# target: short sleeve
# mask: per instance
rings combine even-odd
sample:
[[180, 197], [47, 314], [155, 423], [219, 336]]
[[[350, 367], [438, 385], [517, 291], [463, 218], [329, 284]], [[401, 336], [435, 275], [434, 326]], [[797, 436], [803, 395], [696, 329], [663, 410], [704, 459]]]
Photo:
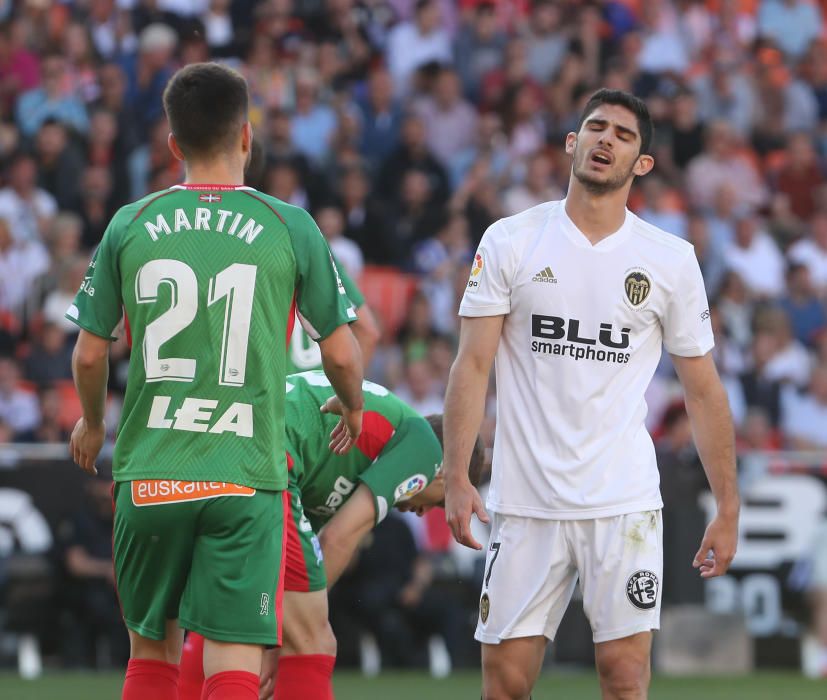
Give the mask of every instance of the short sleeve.
[[116, 217], [110, 222], [94, 255], [74, 300], [64, 315], [83, 329], [100, 337], [115, 340], [114, 332], [122, 317], [122, 307], [121, 282], [118, 258], [117, 244], [120, 239], [119, 225]]
[[344, 266], [339, 263], [335, 256], [332, 256], [337, 269], [339, 273], [347, 296], [354, 308], [359, 309], [365, 302], [365, 298], [353, 280], [347, 272]]
[[327, 337], [339, 326], [355, 321], [357, 317], [356, 312], [347, 295], [343, 284], [326, 242], [312, 217], [303, 210], [298, 210], [295, 225], [290, 226], [291, 238], [295, 253], [298, 275], [296, 295], [297, 311], [298, 317], [302, 325], [312, 339], [318, 341]]
[[514, 271], [514, 261], [508, 233], [503, 223], [499, 221], [491, 225], [484, 234], [475, 255], [459, 311], [460, 316], [478, 317], [508, 314], [511, 308], [511, 287]]
[[708, 302], [704, 286], [701, 270], [693, 250], [682, 261], [672, 293], [661, 319], [664, 346], [670, 354], [687, 357], [702, 356], [712, 349], [714, 341]]
[[426, 488], [433, 479], [442, 463], [442, 448], [435, 434], [426, 420], [418, 416], [411, 416], [403, 420], [396, 430], [392, 439], [368, 468], [360, 476], [360, 481], [366, 485], [373, 494], [377, 524], [382, 521], [389, 511], [396, 503], [407, 500]]

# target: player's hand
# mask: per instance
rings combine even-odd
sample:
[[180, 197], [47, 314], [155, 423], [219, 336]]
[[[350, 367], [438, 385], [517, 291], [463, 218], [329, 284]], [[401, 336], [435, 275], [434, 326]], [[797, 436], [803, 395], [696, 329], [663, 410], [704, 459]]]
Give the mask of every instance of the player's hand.
[[324, 404], [320, 408], [320, 413], [327, 413], [342, 416], [343, 414], [343, 408], [340, 399], [334, 395], [326, 400]]
[[260, 676], [259, 696], [259, 700], [272, 700], [274, 695], [276, 673], [278, 661], [278, 649], [265, 649], [262, 656], [262, 660]]
[[363, 413], [362, 409], [354, 410], [348, 409], [341, 405], [341, 418], [331, 433], [329, 447], [335, 454], [342, 455], [347, 453], [355, 443], [361, 433], [362, 419]]
[[719, 512], [707, 527], [699, 549], [696, 554], [693, 561], [693, 567], [700, 570], [700, 577], [705, 578], [711, 578], [725, 574], [728, 569], [736, 551], [738, 534], [738, 515], [723, 515]]
[[481, 550], [483, 546], [472, 537], [470, 526], [472, 514], [476, 514], [481, 522], [488, 523], [489, 519], [478, 491], [466, 476], [455, 479], [445, 479], [445, 506], [446, 518], [455, 540], [459, 543], [472, 549]]
[[106, 431], [104, 422], [96, 426], [90, 425], [83, 416], [77, 422], [72, 432], [69, 443], [69, 447], [72, 458], [80, 467], [84, 471], [93, 475], [98, 474], [95, 465], [95, 461], [104, 443]]

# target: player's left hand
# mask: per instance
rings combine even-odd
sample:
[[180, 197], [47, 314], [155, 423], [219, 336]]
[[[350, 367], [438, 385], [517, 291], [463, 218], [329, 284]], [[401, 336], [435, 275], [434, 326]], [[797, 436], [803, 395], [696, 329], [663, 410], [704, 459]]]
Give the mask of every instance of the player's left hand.
[[327, 413], [342, 416], [343, 414], [342, 405], [340, 399], [334, 395], [326, 400], [324, 404], [320, 408], [320, 413]]
[[83, 416], [77, 422], [72, 432], [69, 443], [69, 448], [73, 459], [80, 467], [84, 471], [92, 475], [97, 475], [95, 461], [104, 443], [106, 431], [105, 423], [96, 426], [89, 424]]
[[726, 573], [735, 555], [738, 536], [738, 519], [737, 514], [733, 516], [718, 513], [707, 527], [699, 549], [696, 554], [693, 561], [693, 568], [699, 569], [701, 578], [710, 578], [719, 576]]
[[262, 656], [262, 662], [260, 675], [259, 700], [272, 700], [275, 688], [275, 679], [278, 661], [278, 649], [265, 649]]

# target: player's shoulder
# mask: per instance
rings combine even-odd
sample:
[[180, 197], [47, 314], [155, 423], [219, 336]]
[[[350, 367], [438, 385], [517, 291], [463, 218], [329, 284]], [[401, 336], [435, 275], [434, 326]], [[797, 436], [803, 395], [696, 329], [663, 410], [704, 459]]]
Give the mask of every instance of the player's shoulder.
[[648, 252], [649, 256], [659, 260], [665, 265], [680, 265], [694, 250], [694, 246], [687, 241], [654, 225], [647, 222], [630, 212], [632, 238], [633, 244], [640, 246]]
[[311, 225], [315, 228], [315, 223], [310, 215], [305, 209], [281, 200], [276, 197], [252, 188], [243, 190], [249, 195], [260, 202], [271, 210], [285, 225], [289, 229], [292, 234], [303, 226]]
[[490, 226], [486, 234], [490, 245], [495, 244], [514, 246], [542, 235], [548, 221], [560, 208], [562, 201], [548, 201], [535, 206], [513, 215], [499, 219]]
[[562, 199], [545, 202], [508, 217], [503, 218], [496, 222], [511, 237], [528, 234], [540, 235], [549, 218], [558, 212], [563, 203]]

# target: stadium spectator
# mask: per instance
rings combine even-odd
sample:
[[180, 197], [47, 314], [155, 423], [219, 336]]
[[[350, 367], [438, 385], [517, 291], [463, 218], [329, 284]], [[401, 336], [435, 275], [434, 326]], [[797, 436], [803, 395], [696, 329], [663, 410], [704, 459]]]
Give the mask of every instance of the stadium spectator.
[[21, 387], [22, 374], [19, 364], [15, 359], [8, 357], [0, 357], [0, 419], [9, 426], [14, 435], [15, 439], [24, 434], [35, 429], [40, 421], [40, 409], [36, 393]]
[[35, 282], [49, 268], [50, 262], [48, 253], [43, 245], [37, 241], [14, 241], [7, 220], [0, 217], [0, 313], [11, 313], [13, 317], [20, 315], [31, 306], [33, 293], [36, 288]]
[[733, 188], [735, 200], [734, 207], [756, 208], [764, 205], [766, 198], [766, 190], [753, 165], [738, 148], [736, 137], [729, 122], [719, 120], [710, 123], [706, 130], [704, 151], [689, 162], [686, 173], [686, 184], [688, 197], [692, 206], [708, 211], [712, 209], [715, 198], [721, 187], [726, 186]]
[[688, 226], [687, 217], [682, 208], [682, 203], [675, 191], [668, 188], [663, 180], [653, 173], [644, 180], [640, 188], [644, 199], [644, 205], [639, 214], [643, 220], [683, 239], [688, 239]]
[[315, 218], [326, 240], [331, 251], [339, 262], [351, 277], [358, 280], [364, 267], [364, 258], [358, 245], [344, 235], [344, 218], [342, 210], [336, 206], [328, 205], [317, 209]]
[[20, 42], [20, 33], [15, 31], [13, 23], [4, 23], [0, 28], [0, 109], [5, 117], [11, 114], [15, 103], [20, 94], [35, 88], [40, 80], [39, 57]]
[[85, 135], [88, 129], [88, 119], [83, 101], [72, 91], [64, 88], [64, 80], [67, 68], [64, 56], [58, 52], [45, 55], [41, 63], [41, 86], [23, 93], [17, 102], [16, 121], [21, 132], [26, 136], [33, 136], [44, 122], [49, 119], [60, 121], [80, 134]]
[[452, 59], [452, 51], [449, 35], [441, 26], [441, 8], [435, 0], [416, 0], [414, 20], [401, 22], [389, 34], [387, 44], [387, 61], [390, 72], [393, 77], [395, 89], [400, 96], [406, 96], [412, 88], [412, 78], [415, 71], [422, 66], [431, 62], [450, 63]]
[[787, 387], [783, 395], [783, 419], [781, 427], [792, 449], [811, 450], [827, 448], [827, 432], [824, 427], [827, 423], [827, 366], [819, 365], [812, 370], [807, 391], [801, 391], [791, 386]]
[[67, 626], [67, 635], [71, 641], [67, 645], [75, 661], [89, 664], [89, 658], [94, 659], [94, 665], [100, 668], [122, 667], [129, 659], [129, 641], [119, 611], [112, 555], [113, 512], [110, 479], [100, 475], [85, 482], [85, 500], [60, 527], [63, 562], [67, 578], [65, 595], [71, 602], [72, 624]]
[[733, 131], [732, 136], [747, 137], [753, 127], [756, 97], [750, 78], [744, 74], [744, 66], [732, 57], [719, 57], [709, 68], [694, 80], [693, 90], [697, 96], [700, 119], [705, 123], [729, 124]]
[[696, 256], [700, 265], [706, 288], [711, 298], [715, 298], [721, 285], [726, 271], [726, 267], [723, 257], [721, 245], [711, 237], [710, 227], [706, 218], [697, 214], [690, 214], [686, 219], [686, 238], [694, 247]]
[[42, 242], [46, 230], [57, 211], [57, 204], [53, 196], [37, 186], [37, 165], [35, 159], [28, 153], [21, 151], [13, 155], [8, 172], [8, 185], [0, 189], [0, 215], [7, 223], [15, 240], [26, 242]]
[[430, 150], [446, 169], [450, 168], [454, 157], [472, 144], [477, 125], [477, 111], [463, 98], [459, 78], [455, 70], [447, 66], [441, 68], [434, 81], [431, 94], [419, 98], [415, 103], [414, 109], [428, 126], [426, 142]]
[[801, 263], [793, 263], [788, 267], [787, 276], [786, 294], [779, 300], [779, 304], [791, 324], [794, 336], [801, 343], [810, 347], [814, 345], [817, 335], [827, 328], [827, 311], [823, 302], [818, 297], [813, 285], [809, 268]]
[[818, 157], [812, 137], [808, 131], [791, 134], [787, 140], [785, 151], [785, 162], [774, 177], [774, 189], [777, 193], [785, 195], [789, 200], [789, 206], [793, 214], [802, 221], [809, 221], [815, 212], [816, 205], [815, 192], [817, 187], [825, 182], [825, 174]]
[[125, 102], [132, 111], [139, 138], [146, 139], [152, 128], [162, 116], [163, 112], [161, 99], [164, 88], [173, 72], [174, 52], [178, 44], [178, 36], [174, 29], [168, 25], [158, 22], [145, 27], [140, 31], [138, 50], [136, 54], [124, 54], [121, 59], [121, 66], [126, 77]]
[[72, 350], [66, 334], [63, 329], [52, 322], [47, 322], [42, 325], [39, 336], [27, 356], [24, 363], [24, 376], [39, 387], [49, 386], [60, 380], [71, 380], [71, 364]]
[[483, 77], [502, 63], [507, 37], [498, 24], [495, 11], [494, 3], [482, 1], [477, 3], [460, 28], [454, 42], [455, 66], [460, 77], [465, 95], [474, 100], [479, 98]]
[[384, 67], [378, 67], [371, 71], [368, 80], [366, 97], [358, 102], [362, 117], [359, 149], [372, 171], [376, 171], [397, 146], [402, 120], [402, 111], [400, 105], [393, 92], [393, 80], [389, 72]]
[[35, 154], [37, 169], [37, 185], [54, 197], [58, 209], [63, 210], [76, 206], [79, 187], [78, 173], [84, 166], [82, 154], [75, 144], [70, 141], [65, 125], [52, 119], [43, 122], [37, 133], [35, 141]]
[[774, 347], [771, 357], [764, 368], [764, 376], [771, 381], [777, 381], [782, 384], [792, 384], [801, 388], [808, 382], [812, 365], [812, 360], [804, 345], [795, 338], [792, 331], [791, 320], [781, 308], [775, 307], [760, 308], [754, 313], [753, 326], [757, 334], [766, 332], [772, 336]]
[[414, 168], [426, 175], [429, 189], [435, 202], [446, 202], [450, 192], [448, 176], [444, 168], [429, 149], [427, 143], [427, 126], [420, 116], [409, 112], [403, 120], [400, 136], [400, 143], [383, 162], [376, 176], [375, 183], [376, 193], [388, 203], [394, 203], [401, 195], [402, 181], [408, 171]]
[[430, 363], [426, 355], [419, 359], [414, 356], [409, 358], [405, 365], [404, 380], [396, 391], [397, 395], [419, 413], [425, 415], [441, 413], [443, 406], [443, 395], [440, 390], [441, 388], [435, 379]]
[[827, 293], [827, 212], [820, 212], [815, 214], [809, 223], [809, 235], [804, 237], [792, 245], [788, 252], [789, 259], [793, 262], [806, 265], [810, 272], [812, 282], [820, 296], [824, 297]]
[[735, 224], [735, 240], [724, 248], [723, 257], [727, 267], [737, 273], [745, 283], [752, 294], [759, 297], [772, 298], [777, 297], [784, 291], [784, 258], [773, 239], [763, 228], [762, 224], [755, 215], [747, 214], [740, 217]]
[[761, 0], [758, 16], [758, 29], [761, 36], [771, 39], [786, 53], [788, 58], [792, 60], [800, 58], [809, 46], [811, 41], [817, 37], [822, 23], [821, 13], [818, 4], [807, 0]]
[[319, 100], [320, 83], [318, 74], [314, 69], [303, 67], [296, 70], [295, 81], [295, 111], [291, 121], [291, 129], [292, 141], [298, 151], [307, 157], [316, 165], [321, 164], [328, 156], [332, 138], [337, 126], [337, 118], [333, 109]]
[[541, 203], [562, 198], [562, 192], [556, 185], [553, 179], [553, 163], [550, 157], [542, 150], [536, 152], [527, 158], [524, 177], [521, 182], [512, 186], [503, 193], [503, 210], [506, 215], [512, 215]]
[[738, 397], [733, 403], [737, 405], [744, 406], [747, 411], [752, 408], [759, 408], [766, 413], [773, 427], [779, 426], [781, 422], [781, 385], [778, 381], [767, 376], [766, 372], [767, 366], [777, 351], [777, 341], [774, 335], [769, 330], [755, 334], [752, 342], [751, 353], [751, 366], [739, 376]]

